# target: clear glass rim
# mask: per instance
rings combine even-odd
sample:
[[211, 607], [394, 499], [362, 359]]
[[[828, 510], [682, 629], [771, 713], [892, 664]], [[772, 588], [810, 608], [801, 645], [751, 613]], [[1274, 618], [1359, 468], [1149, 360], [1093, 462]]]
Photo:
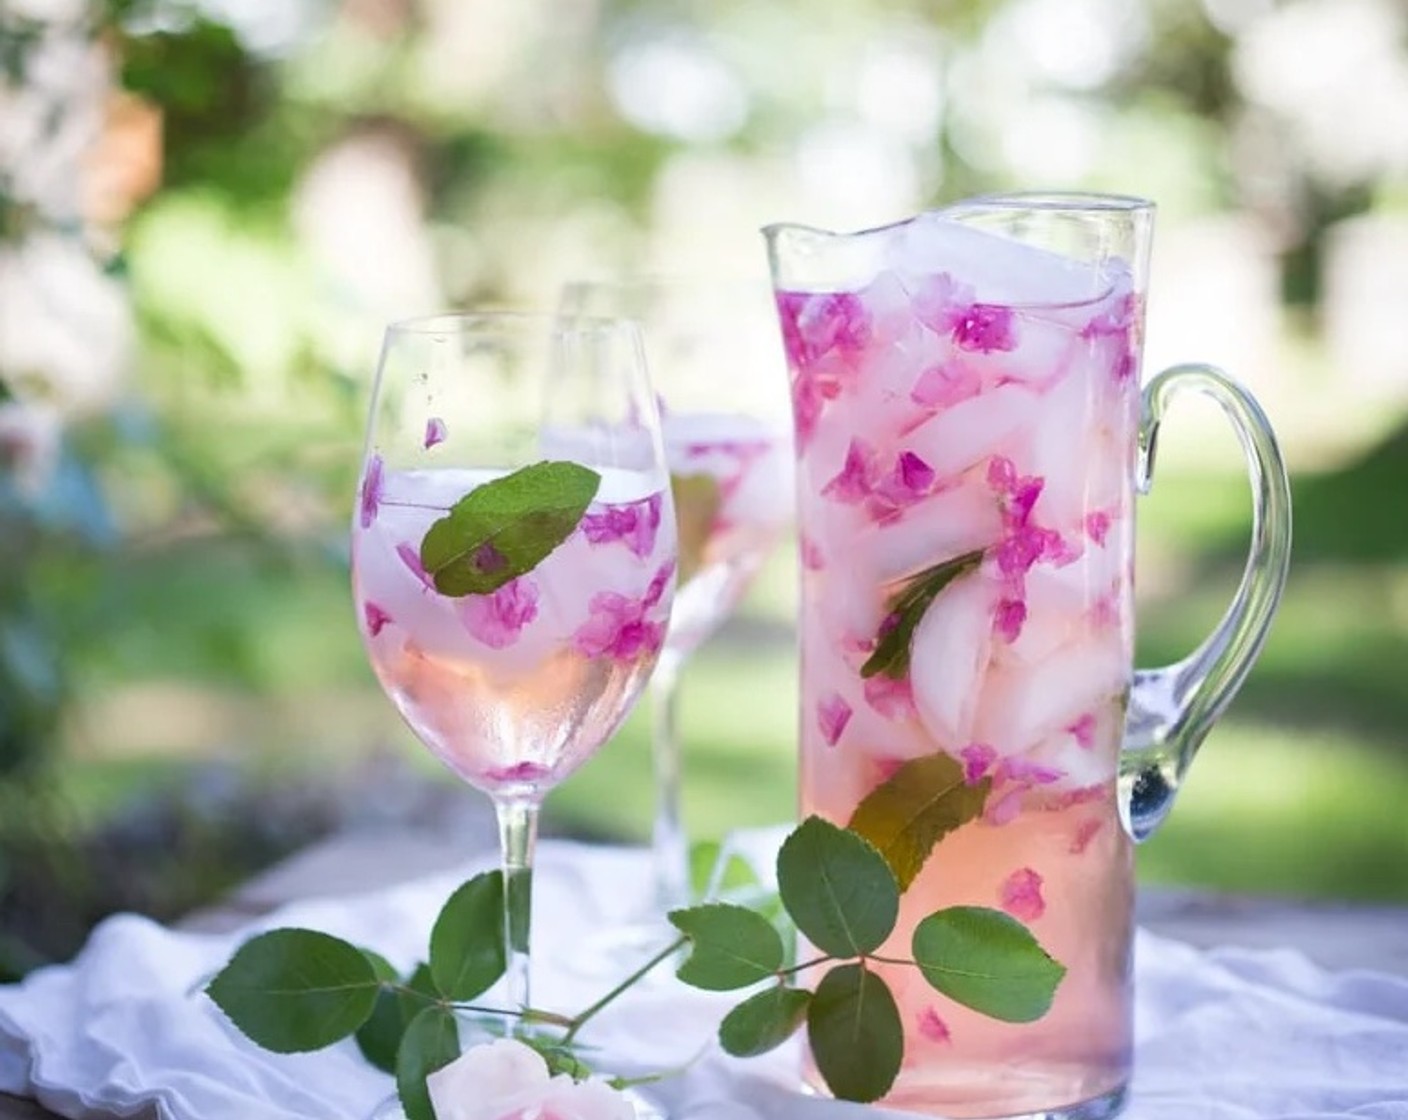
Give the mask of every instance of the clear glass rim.
[[911, 224], [916, 216], [958, 214], [980, 211], [1031, 211], [1079, 213], [1101, 216], [1152, 214], [1157, 206], [1152, 200], [1140, 196], [1109, 193], [1069, 191], [1020, 191], [983, 194], [923, 211], [918, 215], [848, 233], [840, 233], [801, 223], [782, 222], [765, 225], [761, 231], [768, 239], [784, 232], [809, 233], [825, 237], [848, 236], [861, 236], [895, 230]]
[[638, 328], [631, 318], [561, 312], [507, 309], [485, 309], [473, 311], [436, 313], [397, 320], [388, 324], [385, 330], [388, 339], [399, 336], [459, 336], [468, 335], [501, 336], [537, 333], [554, 337], [604, 335], [619, 333], [634, 334]]

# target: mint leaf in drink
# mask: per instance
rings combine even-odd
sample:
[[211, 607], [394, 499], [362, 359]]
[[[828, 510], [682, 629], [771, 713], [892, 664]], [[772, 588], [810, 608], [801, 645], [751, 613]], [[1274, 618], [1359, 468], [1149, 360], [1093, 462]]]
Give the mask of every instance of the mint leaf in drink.
[[707, 474], [678, 475], [672, 474], [670, 480], [676, 515], [678, 538], [678, 579], [682, 585], [703, 566], [707, 545], [722, 504], [722, 492], [717, 479]]
[[299, 929], [278, 929], [258, 936], [243, 944], [230, 961], [205, 988], [208, 995], [246, 1036], [263, 1048], [281, 1053], [317, 1050], [354, 1033], [372, 1013], [381, 984], [373, 961], [353, 944], [323, 933]]
[[916, 628], [938, 595], [955, 580], [977, 568], [985, 554], [979, 549], [928, 568], [910, 579], [890, 603], [890, 611], [882, 625], [875, 648], [861, 668], [861, 676], [867, 679], [881, 673], [893, 679], [903, 679], [909, 674], [911, 645]]
[[669, 913], [670, 922], [690, 939], [691, 953], [677, 971], [679, 979], [692, 986], [707, 990], [724, 991], [745, 987], [775, 974], [783, 965], [784, 948], [777, 930], [762, 916], [747, 908], [725, 903], [711, 903]]
[[599, 490], [601, 477], [597, 472], [571, 462], [542, 461], [484, 484], [464, 496], [427, 531], [420, 548], [420, 563], [440, 593], [452, 597], [491, 593], [516, 578], [530, 572], [573, 533]]
[[14, 399], [14, 395], [4, 380], [0, 378], [0, 403], [4, 403]]
[[772, 1050], [784, 1042], [803, 1024], [813, 994], [805, 989], [775, 986], [756, 994], [733, 1008], [721, 1022], [718, 1033], [721, 1046], [730, 1055], [743, 1058], [757, 1056]]
[[834, 1095], [845, 1100], [864, 1103], [874, 1102], [888, 1092], [900, 1069], [904, 1052], [902, 1023], [893, 995], [882, 977], [858, 964], [847, 964], [832, 969], [819, 984], [807, 1010], [808, 1035], [811, 1051], [819, 1072]]
[[801, 934], [822, 952], [835, 957], [848, 958], [875, 952], [893, 930], [898, 915], [899, 889], [894, 875], [879, 851], [867, 839], [812, 815], [787, 837], [778, 854], [777, 871], [781, 900]]
[[506, 967], [503, 880], [502, 871], [495, 870], [475, 877], [462, 884], [447, 900], [431, 931], [429, 968], [437, 991], [447, 999], [459, 1001], [471, 1000], [485, 991], [503, 975]]
[[1049, 1009], [1056, 989], [1066, 974], [1066, 968], [1047, 953], [1023, 924], [1001, 911], [980, 907], [953, 907], [931, 914], [917, 925], [912, 940], [913, 956], [927, 982], [943, 995], [992, 1018], [1021, 1024], [1041, 1018]]
[[385, 968], [377, 967], [378, 976], [387, 982], [378, 993], [372, 1014], [355, 1033], [355, 1039], [363, 1056], [376, 1067], [394, 1076], [396, 1069], [396, 1060], [401, 1041], [410, 1022], [423, 1010], [439, 1000], [428, 965], [421, 964], [399, 983], [403, 990], [394, 990], [389, 984], [398, 982], [397, 974], [383, 961]]
[[933, 849], [942, 838], [981, 813], [991, 785], [990, 777], [968, 786], [962, 764], [944, 753], [905, 762], [890, 778], [867, 795], [853, 813], [848, 828], [871, 842], [880, 852], [896, 877], [901, 892], [908, 889], [923, 867]]
[[416, 1015], [407, 1028], [397, 1054], [396, 1075], [398, 1094], [407, 1120], [437, 1120], [425, 1080], [428, 1076], [454, 1061], [460, 1054], [458, 1026], [453, 1012], [443, 1006], [430, 1006]]

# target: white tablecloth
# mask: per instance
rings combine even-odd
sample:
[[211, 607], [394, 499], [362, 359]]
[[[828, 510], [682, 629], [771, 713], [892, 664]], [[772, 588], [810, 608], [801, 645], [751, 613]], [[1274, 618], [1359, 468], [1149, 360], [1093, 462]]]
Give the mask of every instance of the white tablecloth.
[[[52, 1111], [76, 1119], [140, 1114], [154, 1102], [162, 1120], [361, 1120], [391, 1089], [390, 1079], [366, 1066], [351, 1042], [310, 1055], [271, 1056], [244, 1040], [197, 989], [257, 929], [294, 925], [319, 928], [379, 950], [399, 966], [423, 957], [430, 922], [453, 885], [480, 866], [372, 894], [293, 905], [236, 934], [215, 936], [172, 931], [135, 916], [117, 916], [100, 925], [73, 964], [41, 970], [17, 986], [0, 988], [0, 1090], [36, 1097]], [[1203, 951], [1141, 932], [1137, 944], [1137, 1067], [1127, 1120], [1408, 1120], [1408, 980], [1368, 972], [1326, 973], [1295, 952]], [[541, 846], [535, 897], [535, 1004], [571, 1012], [587, 1006], [612, 978], [586, 976], [565, 965], [591, 935], [638, 898], [649, 882], [645, 855], [639, 851], [550, 843]], [[676, 1120], [875, 1120], [891, 1114], [799, 1095], [795, 1088], [795, 1052], [783, 1051], [746, 1063], [713, 1050], [685, 1076], [655, 1088]], [[592, 1037], [621, 1071], [671, 1065], [706, 1045], [720, 1014], [738, 998], [685, 989], [666, 975], [606, 1013]]]

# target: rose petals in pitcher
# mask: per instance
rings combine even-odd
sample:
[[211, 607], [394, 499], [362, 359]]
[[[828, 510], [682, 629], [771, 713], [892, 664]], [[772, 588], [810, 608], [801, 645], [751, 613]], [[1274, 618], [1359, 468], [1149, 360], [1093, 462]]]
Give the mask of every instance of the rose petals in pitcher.
[[1042, 893], [1043, 877], [1030, 867], [1023, 867], [1013, 872], [1002, 884], [999, 891], [999, 901], [1002, 909], [1018, 919], [1028, 922], [1038, 920], [1045, 912], [1047, 906]]

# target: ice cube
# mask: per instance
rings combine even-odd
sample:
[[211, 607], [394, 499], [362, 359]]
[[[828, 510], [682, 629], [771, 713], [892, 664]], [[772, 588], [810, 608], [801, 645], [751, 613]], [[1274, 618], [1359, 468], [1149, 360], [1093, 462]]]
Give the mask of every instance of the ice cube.
[[958, 484], [940, 491], [907, 508], [902, 516], [892, 521], [866, 524], [846, 540], [851, 548], [870, 557], [881, 579], [886, 582], [906, 577], [927, 567], [994, 544], [1002, 534], [1001, 512], [990, 490], [980, 478], [966, 478]]
[[999, 452], [1015, 433], [1032, 424], [1038, 417], [1046, 399], [1018, 385], [1003, 385], [981, 393], [940, 412], [914, 429], [906, 439], [906, 446], [927, 462], [941, 478], [956, 474]]
[[938, 595], [917, 627], [912, 639], [910, 677], [915, 703], [923, 724], [939, 743], [953, 749], [974, 739], [973, 727], [984, 674], [987, 669], [992, 647], [993, 611], [999, 596], [1000, 586], [980, 570], [954, 581]]
[[987, 678], [976, 720], [976, 738], [990, 744], [1003, 755], [1026, 752], [1052, 733], [1071, 725], [1085, 713], [1107, 701], [1127, 686], [1131, 666], [1118, 635], [1103, 634], [1084, 637], [1059, 649], [1043, 662], [1033, 665], [1019, 665], [1012, 662], [996, 665]]
[[962, 221], [962, 204], [954, 210], [924, 213], [898, 228], [888, 245], [890, 265], [913, 290], [915, 283], [943, 272], [973, 289], [976, 302], [999, 304], [1075, 304], [1104, 298], [1112, 287], [1111, 271]]
[[1047, 565], [1038, 564], [1029, 571], [1025, 579], [1025, 596], [1026, 616], [1017, 639], [1001, 649], [1003, 660], [1014, 660], [1024, 664], [1033, 664], [1044, 660], [1077, 635], [1089, 606], [1081, 581], [1067, 577], [1067, 573], [1078, 567], [1081, 561], [1062, 569], [1055, 569]]
[[1103, 416], [1104, 409], [1089, 378], [1077, 367], [1044, 394], [1027, 446], [1016, 452], [1017, 465], [1025, 473], [1039, 475], [1046, 481], [1033, 513], [1039, 523], [1067, 534], [1083, 534], [1087, 515], [1123, 506], [1128, 500], [1133, 481], [1122, 446], [1112, 438], [1111, 423], [1121, 418]]

